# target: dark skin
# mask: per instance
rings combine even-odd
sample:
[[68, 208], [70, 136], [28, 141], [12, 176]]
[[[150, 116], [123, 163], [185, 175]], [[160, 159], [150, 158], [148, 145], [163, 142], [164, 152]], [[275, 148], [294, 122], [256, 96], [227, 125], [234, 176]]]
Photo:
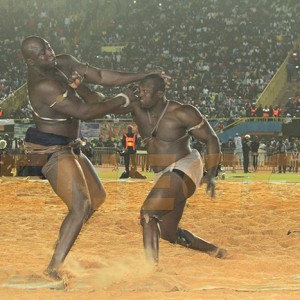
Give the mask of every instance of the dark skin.
[[[151, 133], [167, 103], [164, 90], [159, 88], [157, 80], [149, 79], [145, 79], [141, 81], [139, 88], [139, 101], [132, 102], [132, 111], [142, 139], [152, 138], [146, 145], [146, 149], [150, 159], [150, 164], [154, 172], [159, 172], [178, 160], [188, 155], [191, 151], [189, 136], [186, 134], [189, 129], [203, 121], [204, 125], [200, 128], [191, 131], [189, 134], [202, 143], [206, 144], [208, 160], [207, 165], [207, 173], [202, 179], [200, 184], [206, 184], [206, 189], [210, 194], [213, 199], [215, 195], [215, 176], [220, 157], [220, 148], [219, 141], [214, 131], [198, 110], [192, 106], [188, 105], [183, 105], [175, 101], [170, 101], [166, 112], [159, 125], [156, 135], [151, 137]], [[141, 210], [144, 246], [147, 258], [151, 261], [158, 262], [159, 242], [160, 237], [172, 243], [177, 243], [208, 254], [218, 258], [222, 258], [226, 256], [226, 250], [220, 248], [194, 235], [190, 232], [184, 229], [180, 229], [191, 244], [181, 243], [178, 237], [179, 223], [182, 216], [187, 198], [195, 191], [196, 187], [194, 183], [181, 177], [175, 172], [170, 171], [163, 174], [158, 180], [150, 192], [143, 204]]]
[[[33, 36], [25, 39], [22, 43], [22, 52], [28, 68], [28, 91], [30, 102], [34, 110], [42, 117], [56, 119], [68, 119], [62, 122], [44, 120], [32, 114], [38, 131], [60, 135], [74, 139], [79, 138], [80, 121], [96, 118], [100, 118], [115, 111], [127, 112], [123, 106], [126, 102], [125, 98], [121, 96], [106, 98], [102, 95], [91, 91], [84, 83], [89, 83], [106, 86], [122, 86], [146, 77], [147, 73], [128, 73], [99, 69], [82, 63], [70, 55], [64, 55], [56, 56], [53, 50], [47, 41], [39, 37]], [[103, 186], [94, 168], [88, 159], [82, 154], [75, 156], [70, 154], [59, 157], [59, 163], [47, 172], [47, 178], [53, 189], [68, 207], [68, 213], [61, 226], [53, 256], [45, 272], [50, 277], [55, 280], [60, 280], [58, 269], [65, 259], [79, 234], [83, 225], [105, 200], [106, 194]], [[125, 94], [132, 95], [132, 91], [126, 90]], [[67, 90], [67, 97], [63, 96]]]

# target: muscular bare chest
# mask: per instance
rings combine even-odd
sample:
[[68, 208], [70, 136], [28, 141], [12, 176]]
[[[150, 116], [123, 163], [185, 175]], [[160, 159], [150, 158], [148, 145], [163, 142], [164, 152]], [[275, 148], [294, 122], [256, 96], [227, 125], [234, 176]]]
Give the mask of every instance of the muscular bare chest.
[[138, 125], [139, 133], [143, 140], [148, 141], [151, 148], [155, 148], [158, 146], [160, 149], [161, 144], [164, 144], [164, 147], [171, 144], [176, 141], [187, 135], [186, 129], [181, 125], [171, 113], [166, 114], [160, 121], [158, 125], [159, 117], [151, 116], [150, 119], [146, 112], [141, 117], [141, 115], [137, 118], [134, 119], [135, 123]]

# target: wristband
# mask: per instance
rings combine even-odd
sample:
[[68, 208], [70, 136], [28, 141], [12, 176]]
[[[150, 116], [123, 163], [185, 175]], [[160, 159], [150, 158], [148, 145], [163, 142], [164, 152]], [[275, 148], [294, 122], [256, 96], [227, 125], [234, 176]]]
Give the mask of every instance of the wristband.
[[130, 104], [130, 100], [128, 96], [127, 95], [123, 93], [120, 93], [115, 96], [116, 97], [120, 97], [118, 96], [125, 98], [126, 102], [122, 105], [120, 106], [125, 107], [126, 107]]

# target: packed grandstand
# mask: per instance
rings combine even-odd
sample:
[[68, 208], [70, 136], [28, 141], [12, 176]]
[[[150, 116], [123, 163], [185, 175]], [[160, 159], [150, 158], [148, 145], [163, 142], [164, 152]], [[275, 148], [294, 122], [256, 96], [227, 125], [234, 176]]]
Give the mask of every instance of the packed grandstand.
[[[294, 118], [300, 117], [300, 103], [297, 85], [298, 79], [298, 51], [300, 2], [296, 0], [262, 0], [256, 1], [224, 0], [125, 0], [77, 0], [75, 6], [72, 0], [45, 1], [41, 0], [24, 0], [22, 1], [3, 1], [0, 13], [1, 17], [0, 48], [1, 61], [0, 68], [0, 119], [7, 120], [7, 125], [30, 122], [31, 113], [24, 90], [26, 68], [20, 52], [20, 44], [23, 38], [30, 35], [37, 35], [49, 40], [56, 53], [70, 53], [80, 60], [101, 68], [129, 71], [163, 70], [172, 77], [172, 86], [166, 93], [169, 99], [194, 105], [208, 118], [226, 147], [237, 131], [241, 134], [249, 132], [263, 136], [262, 142], [271, 144], [271, 134], [275, 134], [278, 141], [284, 135], [291, 144], [296, 142], [297, 146], [289, 147], [300, 149], [296, 133], [287, 135], [282, 128]], [[263, 102], [260, 98], [280, 69], [282, 69], [279, 80], [292, 94], [279, 92]], [[249, 127], [237, 127], [239, 118], [254, 118], [271, 119], [265, 132]], [[105, 94], [114, 94], [116, 90], [105, 88], [99, 90]], [[111, 136], [116, 147], [118, 136]], [[109, 137], [101, 134], [106, 143]], [[276, 125], [280, 117], [281, 127]], [[113, 114], [106, 119], [115, 119]], [[95, 127], [86, 125], [89, 130]], [[89, 140], [96, 141], [93, 135]], [[21, 139], [21, 132], [16, 138]], [[17, 94], [23, 88], [23, 93]]]

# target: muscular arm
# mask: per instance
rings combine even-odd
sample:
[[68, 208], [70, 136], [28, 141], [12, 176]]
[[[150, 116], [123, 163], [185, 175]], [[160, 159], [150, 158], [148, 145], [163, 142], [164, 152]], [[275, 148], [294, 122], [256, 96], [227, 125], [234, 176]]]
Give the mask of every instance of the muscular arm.
[[[102, 94], [98, 92], [92, 91], [87, 87], [84, 85], [80, 85], [76, 90], [76, 91], [86, 103], [90, 104], [104, 102], [114, 97], [106, 97]], [[133, 110], [131, 104], [127, 107], [119, 106], [119, 107], [115, 109], [112, 113], [116, 115], [124, 115], [132, 112]], [[128, 91], [128, 95], [131, 100], [134, 98], [132, 94], [127, 90]]]
[[[113, 97], [106, 97], [101, 93], [94, 91], [93, 91], [86, 85], [81, 83], [82, 78], [78, 76], [77, 72], [75, 76], [74, 72], [74, 78], [79, 81], [73, 81], [75, 80], [70, 81], [69, 86], [70, 86], [75, 89], [76, 89], [76, 91], [85, 102], [89, 104], [94, 103], [104, 102]], [[133, 110], [132, 106], [133, 102], [137, 102], [137, 97], [135, 93], [136, 92], [129, 88], [122, 92], [124, 94], [128, 96], [130, 100], [130, 105], [126, 106], [127, 107], [120, 106], [119, 108], [115, 109], [113, 113], [117, 115], [124, 115], [132, 112]]]
[[[122, 106], [125, 102], [125, 98], [121, 96], [108, 98], [101, 102], [95, 101], [97, 97], [92, 92], [90, 93], [87, 92], [84, 97], [84, 101], [75, 93], [73, 89], [68, 88], [68, 92], [66, 96], [62, 98], [62, 96], [65, 92], [64, 87], [58, 82], [54, 80], [48, 80], [39, 84], [36, 88], [35, 95], [43, 105], [41, 109], [45, 108], [52, 113], [55, 112], [78, 119], [83, 120], [98, 118], [102, 117], [109, 113], [113, 113], [117, 109]], [[56, 101], [56, 102], [50, 109], [50, 106]], [[60, 99], [60, 101], [55, 100]]]
[[111, 70], [100, 69], [93, 66], [87, 66], [87, 64], [83, 64], [74, 57], [70, 55], [62, 55], [57, 57], [59, 66], [61, 68], [65, 71], [69, 73], [76, 71], [82, 76], [84, 77], [84, 82], [94, 84], [106, 86], [122, 86], [142, 79], [146, 76], [153, 73], [159, 74], [159, 72], [143, 72], [139, 73], [129, 72], [123, 72]]
[[[104, 86], [122, 86], [142, 79], [150, 73], [136, 73], [122, 72], [109, 70], [105, 70], [95, 69], [94, 67], [90, 67], [88, 70], [87, 75], [87, 81], [88, 81], [95, 84], [100, 84]], [[101, 78], [101, 83], [99, 82], [99, 78]]]
[[220, 159], [220, 145], [219, 140], [216, 134], [210, 125], [197, 109], [192, 106], [188, 105], [184, 105], [182, 108], [181, 119], [184, 124], [188, 130], [193, 127], [199, 124], [203, 124], [198, 128], [196, 128], [190, 131], [190, 133], [194, 138], [203, 143], [206, 144], [207, 152], [207, 163], [206, 167], [208, 176], [215, 177], [216, 172]]
[[89, 104], [94, 103], [98, 103], [104, 101], [105, 97], [103, 94], [90, 90], [86, 85], [82, 84], [77, 88], [76, 87], [76, 91], [79, 95], [85, 102]]

